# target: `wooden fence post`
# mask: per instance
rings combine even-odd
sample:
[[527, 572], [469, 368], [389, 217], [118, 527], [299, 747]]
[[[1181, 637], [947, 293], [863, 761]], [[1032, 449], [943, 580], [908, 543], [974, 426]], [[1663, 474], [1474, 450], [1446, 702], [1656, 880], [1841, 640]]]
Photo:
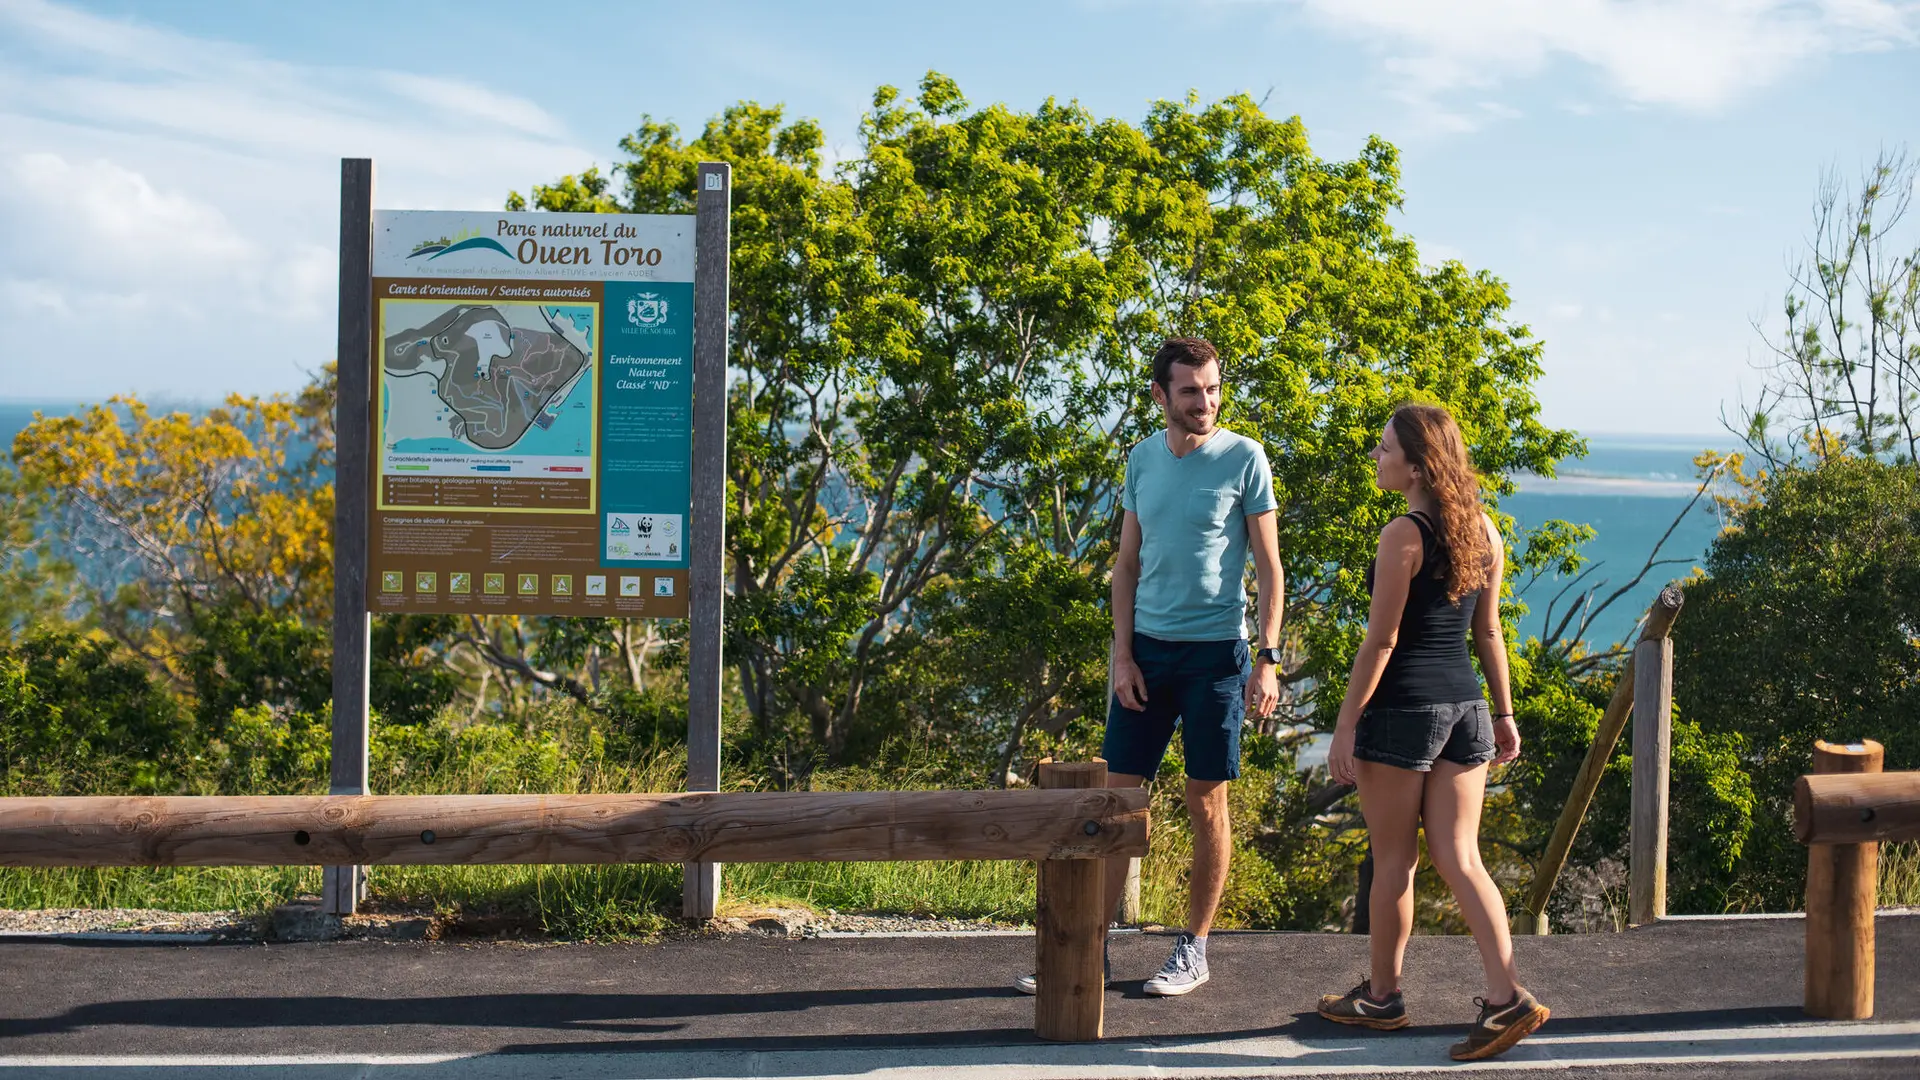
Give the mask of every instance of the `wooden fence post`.
[[[1811, 843], [1808, 847], [1805, 959], [1804, 1011], [1814, 1017], [1841, 1020], [1862, 1020], [1871, 1017], [1874, 1003], [1875, 949], [1878, 843], [1838, 844]], [[1884, 751], [1881, 744], [1870, 740], [1849, 744], [1815, 743], [1812, 773], [1878, 773], [1883, 769]]]
[[1665, 916], [1673, 671], [1673, 646], [1670, 636], [1651, 639], [1643, 638], [1635, 648], [1635, 685], [1632, 740], [1633, 752], [1630, 797], [1629, 923], [1636, 925], [1652, 924]]
[[[1637, 662], [1636, 654], [1629, 654], [1559, 819], [1536, 870], [1531, 889], [1520, 910], [1512, 915], [1515, 933], [1542, 934], [1548, 933], [1547, 905], [1581, 823], [1634, 704]], [[1640, 641], [1666, 639], [1685, 599], [1677, 584], [1664, 586], [1648, 611]]]
[[[1038, 864], [1037, 905], [1037, 983], [1035, 1031], [1040, 1038], [1063, 1041], [1090, 1041], [1102, 1038], [1105, 988], [1104, 949], [1110, 911], [1105, 900], [1105, 860], [1100, 858], [1042, 859]], [[1105, 788], [1107, 776], [1105, 761], [1067, 763], [1043, 762], [1039, 767], [1039, 788]]]

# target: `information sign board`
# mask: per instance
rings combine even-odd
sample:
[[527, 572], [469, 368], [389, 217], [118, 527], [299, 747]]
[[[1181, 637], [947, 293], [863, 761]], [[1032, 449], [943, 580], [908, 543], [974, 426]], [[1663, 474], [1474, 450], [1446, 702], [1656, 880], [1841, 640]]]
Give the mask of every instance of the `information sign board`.
[[373, 212], [368, 609], [377, 612], [687, 617], [690, 513], [695, 216], [409, 211]]

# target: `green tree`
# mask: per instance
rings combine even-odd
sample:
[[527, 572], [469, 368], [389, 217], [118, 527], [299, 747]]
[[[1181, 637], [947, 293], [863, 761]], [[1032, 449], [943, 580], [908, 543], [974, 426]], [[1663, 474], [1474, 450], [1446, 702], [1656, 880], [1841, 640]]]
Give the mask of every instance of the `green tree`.
[[1813, 742], [1874, 738], [1886, 745], [1888, 769], [1920, 768], [1920, 555], [1920, 469], [1867, 457], [1837, 454], [1809, 467], [1783, 467], [1754, 482], [1751, 499], [1732, 506], [1731, 520], [1707, 556], [1707, 577], [1689, 584], [1685, 614], [1675, 629], [1676, 699], [1682, 712], [1704, 731], [1738, 737], [1756, 799], [1753, 824], [1726, 892], [1727, 904], [1790, 911], [1802, 900], [1806, 852], [1791, 836], [1791, 791], [1795, 778], [1809, 770]]
[[0, 645], [8, 644], [35, 627], [63, 623], [75, 601], [74, 571], [70, 560], [59, 558], [48, 541], [48, 524], [54, 501], [45, 490], [31, 484], [8, 462], [0, 461]]
[[1831, 172], [1823, 179], [1814, 208], [1814, 229], [1784, 296], [1782, 329], [1768, 342], [1773, 358], [1758, 396], [1743, 412], [1743, 435], [1754, 456], [1772, 469], [1810, 456], [1817, 460], [1848, 454], [1879, 456], [1908, 464], [1920, 463], [1920, 240], [1908, 215], [1920, 172], [1920, 162], [1899, 151], [1882, 153], [1851, 188]]
[[[969, 105], [951, 79], [934, 73], [912, 101], [883, 86], [861, 128], [860, 153], [826, 171], [818, 126], [751, 103], [728, 109], [692, 141], [649, 119], [624, 141], [614, 179], [591, 170], [508, 200], [551, 210], [684, 212], [693, 206], [696, 162], [719, 159], [734, 166], [728, 648], [761, 738], [786, 738], [789, 715], [829, 761], [870, 742], [856, 728], [899, 723], [862, 704], [919, 642], [935, 649], [991, 641], [1002, 661], [960, 680], [942, 723], [990, 727], [1002, 778], [1026, 731], [1059, 729], [1104, 694], [1105, 629], [1073, 605], [1101, 602], [1112, 548], [1114, 496], [1126, 447], [1158, 424], [1144, 389], [1146, 357], [1169, 334], [1205, 333], [1230, 357], [1228, 425], [1263, 440], [1273, 459], [1281, 504], [1296, 717], [1338, 683], [1365, 608], [1359, 574], [1391, 506], [1373, 487], [1366, 450], [1396, 403], [1419, 395], [1454, 408], [1497, 497], [1511, 472], [1549, 472], [1579, 441], [1541, 425], [1531, 385], [1539, 373], [1540, 345], [1508, 319], [1505, 285], [1453, 262], [1429, 267], [1388, 219], [1401, 202], [1396, 151], [1376, 138], [1351, 162], [1314, 156], [1300, 120], [1270, 118], [1249, 98], [1158, 103], [1138, 126], [1050, 99], [1032, 112]], [[1033, 617], [980, 577], [1013, 568], [1064, 585], [1064, 567], [1084, 578], [1062, 624]]]
[[[234, 713], [259, 706], [316, 714], [331, 707], [331, 622], [313, 622], [279, 611], [259, 611], [231, 600], [197, 612], [179, 663], [189, 678], [205, 737], [223, 737]], [[441, 658], [456, 625], [453, 615], [389, 615], [373, 620], [370, 644], [369, 703], [381, 722], [420, 724], [454, 699], [460, 678]]]
[[157, 415], [136, 398], [117, 398], [66, 417], [38, 417], [14, 439], [13, 456], [23, 480], [52, 499], [63, 545], [90, 550], [99, 564], [119, 559], [128, 570], [87, 580], [85, 592], [93, 620], [125, 648], [139, 652], [169, 676], [184, 681], [179, 659], [192, 623], [224, 605], [237, 604], [257, 613], [277, 611], [311, 622], [323, 621], [331, 607], [332, 566], [331, 373], [323, 390], [292, 399], [235, 397], [198, 415], [180, 411]]

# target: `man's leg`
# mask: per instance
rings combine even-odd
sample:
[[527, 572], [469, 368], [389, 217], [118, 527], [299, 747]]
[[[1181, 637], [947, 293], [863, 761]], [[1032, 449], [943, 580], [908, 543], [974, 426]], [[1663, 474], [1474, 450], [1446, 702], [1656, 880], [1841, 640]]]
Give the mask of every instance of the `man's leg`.
[[[1134, 660], [1147, 687], [1143, 710], [1135, 711], [1124, 706], [1117, 695], [1111, 693], [1101, 753], [1109, 768], [1106, 784], [1109, 788], [1143, 787], [1157, 773], [1174, 733], [1181, 706], [1178, 683], [1169, 680], [1183, 648], [1137, 634], [1134, 638]], [[1124, 892], [1129, 858], [1119, 857], [1106, 860], [1105, 879], [1108, 921], [1113, 922]]]
[[1189, 932], [1198, 939], [1208, 935], [1221, 900], [1228, 875], [1232, 844], [1228, 795], [1229, 782], [1187, 779], [1185, 797], [1193, 832], [1194, 857], [1190, 877]]
[[1217, 912], [1228, 875], [1232, 844], [1227, 784], [1239, 775], [1241, 730], [1244, 722], [1246, 683], [1251, 671], [1251, 660], [1245, 640], [1196, 643], [1189, 651], [1181, 702], [1181, 732], [1186, 761], [1185, 799], [1193, 832], [1194, 859], [1190, 874], [1189, 930], [1204, 942]]
[[1185, 795], [1193, 834], [1194, 860], [1190, 869], [1189, 932], [1181, 936], [1162, 971], [1142, 987], [1148, 994], [1177, 995], [1192, 991], [1211, 978], [1207, 961], [1208, 934], [1218, 910], [1228, 874], [1232, 844], [1228, 803], [1228, 783], [1239, 775], [1240, 729], [1244, 719], [1246, 681], [1252, 667], [1245, 640], [1190, 643], [1184, 652], [1181, 675], [1180, 720], [1187, 776]]

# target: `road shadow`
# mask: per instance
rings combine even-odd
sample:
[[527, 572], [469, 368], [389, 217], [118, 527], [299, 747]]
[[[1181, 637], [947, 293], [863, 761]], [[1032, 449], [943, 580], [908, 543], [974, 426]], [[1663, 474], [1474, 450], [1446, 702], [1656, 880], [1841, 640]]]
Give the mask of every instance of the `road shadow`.
[[[0, 1037], [50, 1035], [103, 1027], [132, 1027], [213, 1030], [230, 1029], [422, 1026], [436, 1028], [536, 1029], [642, 1035], [683, 1030], [687, 1019], [775, 1014], [869, 1006], [907, 1006], [1021, 997], [1014, 989], [996, 987], [959, 987], [722, 993], [581, 994], [552, 992], [421, 997], [336, 996], [181, 997], [88, 1003], [48, 1017], [0, 1020]], [[880, 1045], [896, 1045], [901, 1038], [965, 1042], [993, 1032], [973, 1030], [912, 1035], [847, 1033], [843, 1039], [877, 1038]]]

